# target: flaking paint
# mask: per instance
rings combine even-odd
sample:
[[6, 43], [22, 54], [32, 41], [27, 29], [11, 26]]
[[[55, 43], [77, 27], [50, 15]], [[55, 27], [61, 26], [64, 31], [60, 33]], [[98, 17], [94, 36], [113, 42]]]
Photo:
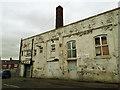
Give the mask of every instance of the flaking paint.
[[[108, 12], [97, 15], [90, 18], [85, 19], [69, 25], [41, 34], [25, 39], [23, 39], [22, 45], [22, 51], [26, 50], [31, 49], [31, 42], [34, 37], [34, 44], [33, 49], [37, 49], [37, 54], [35, 57], [33, 54], [33, 66], [32, 77], [41, 78], [54, 78], [67, 79], [71, 79], [83, 81], [93, 81], [112, 82], [118, 82], [118, 32], [118, 12], [120, 8], [113, 10], [112, 10]], [[99, 56], [95, 56], [95, 46], [94, 37], [98, 35], [102, 35], [103, 34], [107, 34], [107, 40], [109, 47], [109, 56], [103, 56], [105, 57]], [[69, 59], [67, 57], [67, 42], [72, 40], [75, 40], [76, 42], [77, 58], [73, 58]], [[51, 45], [55, 43], [55, 52], [51, 52]], [[77, 67], [69, 66], [68, 61], [71, 65], [75, 63], [70, 62], [72, 61], [76, 61], [76, 66]], [[38, 45], [43, 47], [43, 53], [39, 53], [39, 49]], [[21, 56], [21, 61], [23, 61], [30, 57], [25, 56]], [[24, 69], [22, 63], [21, 66], [21, 76], [22, 76]], [[73, 74], [75, 72], [70, 72], [69, 69], [76, 72]], [[58, 45], [62, 44], [61, 45], [61, 46]]]

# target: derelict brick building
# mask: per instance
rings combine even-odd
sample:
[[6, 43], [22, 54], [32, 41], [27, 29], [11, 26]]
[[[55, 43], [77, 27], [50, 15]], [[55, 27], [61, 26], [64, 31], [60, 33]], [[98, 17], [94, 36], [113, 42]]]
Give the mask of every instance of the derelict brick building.
[[63, 8], [59, 5], [56, 9], [56, 29], [43, 33], [23, 39], [21, 41], [20, 55], [21, 65], [20, 76], [30, 77], [43, 78], [51, 78], [70, 79], [82, 81], [93, 81], [114, 82], [118, 82], [118, 74], [119, 76], [118, 70], [119, 66], [118, 61], [118, 26], [119, 28], [118, 20], [120, 7], [100, 14], [99, 14], [73, 23], [65, 26], [63, 26]]

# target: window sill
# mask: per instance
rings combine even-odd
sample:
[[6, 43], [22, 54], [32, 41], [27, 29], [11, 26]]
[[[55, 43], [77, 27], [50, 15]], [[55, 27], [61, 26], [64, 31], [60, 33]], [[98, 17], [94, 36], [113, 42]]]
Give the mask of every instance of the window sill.
[[79, 58], [67, 58], [67, 60], [77, 60]]
[[60, 60], [58, 59], [54, 57], [55, 58], [48, 59], [47, 62], [58, 61]]
[[94, 60], [95, 59], [111, 59], [111, 56], [95, 56]]
[[28, 58], [32, 56], [29, 55], [24, 55], [24, 57]]
[[55, 52], [55, 50], [54, 50], [50, 52]]
[[25, 56], [25, 58], [31, 58], [31, 56]]

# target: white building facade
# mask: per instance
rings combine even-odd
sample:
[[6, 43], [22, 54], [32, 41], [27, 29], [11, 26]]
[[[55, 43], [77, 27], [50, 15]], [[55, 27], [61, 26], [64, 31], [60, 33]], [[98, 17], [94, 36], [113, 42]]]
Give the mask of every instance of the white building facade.
[[119, 66], [118, 55], [118, 25], [119, 27], [118, 20], [119, 12], [120, 8], [116, 8], [116, 9], [105, 12], [85, 19], [79, 21], [59, 28], [40, 34], [27, 38], [21, 40], [20, 60], [21, 60], [20, 72], [20, 76], [39, 78], [52, 78], [67, 79], [71, 79], [79, 81], [94, 81], [111, 82], [115, 83], [119, 81], [118, 78], [119, 73], [118, 70]]

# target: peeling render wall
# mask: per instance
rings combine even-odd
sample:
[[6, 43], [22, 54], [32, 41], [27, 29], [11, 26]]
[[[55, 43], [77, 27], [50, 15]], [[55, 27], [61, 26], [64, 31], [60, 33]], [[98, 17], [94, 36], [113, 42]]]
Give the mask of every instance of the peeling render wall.
[[[33, 51], [33, 55], [32, 60], [34, 61], [31, 70], [32, 74], [31, 72], [32, 77], [41, 78], [54, 78], [67, 79], [71, 79], [83, 81], [93, 81], [114, 82], [118, 82], [118, 11], [120, 8], [118, 8], [113, 10], [91, 17], [71, 24], [45, 33], [41, 34], [25, 39], [23, 39], [22, 50], [23, 51], [31, 49], [32, 45], [32, 40], [34, 37]], [[103, 35], [101, 34], [106, 34], [107, 36], [107, 41], [109, 49], [109, 55], [107, 56], [96, 56], [95, 47], [95, 41], [94, 37], [98, 35]], [[67, 58], [67, 42], [75, 39], [76, 43], [76, 49], [77, 57], [75, 58]], [[21, 55], [21, 61], [29, 60], [30, 56]], [[51, 45], [55, 45], [55, 52], [51, 51]], [[40, 47], [43, 47], [43, 51], [41, 54], [40, 51]], [[36, 55], [34, 55], [34, 50], [37, 50]], [[22, 67], [20, 71], [24, 71]], [[25, 64], [20, 64], [23, 65]]]

